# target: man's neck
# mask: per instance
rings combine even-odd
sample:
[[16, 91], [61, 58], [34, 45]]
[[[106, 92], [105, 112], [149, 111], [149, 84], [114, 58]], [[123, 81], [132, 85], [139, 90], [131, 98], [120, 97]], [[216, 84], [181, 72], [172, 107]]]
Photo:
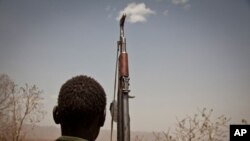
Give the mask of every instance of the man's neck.
[[63, 136], [59, 137], [56, 141], [88, 141], [88, 140], [76, 137], [68, 136]]
[[75, 128], [74, 126], [74, 128], [66, 126], [67, 127], [61, 126], [61, 132], [62, 136], [71, 136], [80, 138], [85, 139], [89, 141], [94, 141], [96, 137], [95, 135], [97, 134], [94, 132], [93, 131], [91, 128], [87, 129], [83, 128]]

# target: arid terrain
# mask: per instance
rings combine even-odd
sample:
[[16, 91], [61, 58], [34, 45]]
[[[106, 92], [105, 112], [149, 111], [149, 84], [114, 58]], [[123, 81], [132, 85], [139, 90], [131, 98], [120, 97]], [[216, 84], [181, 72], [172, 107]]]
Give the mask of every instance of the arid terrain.
[[[60, 129], [59, 127], [51, 126], [35, 126], [32, 130], [31, 126], [27, 126], [25, 127], [27, 132], [25, 141], [52, 141], [56, 139], [56, 138], [60, 136]], [[133, 140], [138, 137], [141, 138], [146, 141], [150, 141], [153, 140], [154, 136], [153, 133], [147, 132], [132, 132], [131, 135], [131, 139]], [[102, 130], [101, 130], [99, 135], [96, 141], [110, 141], [110, 130], [104, 130], [106, 129]], [[116, 136], [116, 131], [114, 131], [114, 135]]]

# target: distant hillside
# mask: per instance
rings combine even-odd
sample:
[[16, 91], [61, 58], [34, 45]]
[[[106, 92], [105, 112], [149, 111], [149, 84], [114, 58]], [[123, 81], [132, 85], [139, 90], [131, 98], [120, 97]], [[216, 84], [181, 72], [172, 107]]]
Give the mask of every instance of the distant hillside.
[[[26, 125], [24, 129], [25, 129], [27, 133], [26, 136], [26, 141], [52, 141], [59, 137], [61, 133], [59, 128], [54, 126], [35, 126], [33, 129], [31, 125]], [[132, 141], [136, 138], [136, 136], [142, 137], [144, 141], [152, 141], [154, 138], [153, 134], [149, 132], [133, 132], [132, 131], [131, 136]], [[101, 130], [99, 135], [96, 141], [110, 141], [110, 130]], [[116, 131], [114, 131], [114, 136], [116, 136]]]
[[60, 129], [58, 127], [52, 126], [35, 126], [33, 127], [29, 125], [25, 125], [24, 129], [26, 132], [26, 140], [29, 141], [51, 141], [59, 137], [60, 135]]

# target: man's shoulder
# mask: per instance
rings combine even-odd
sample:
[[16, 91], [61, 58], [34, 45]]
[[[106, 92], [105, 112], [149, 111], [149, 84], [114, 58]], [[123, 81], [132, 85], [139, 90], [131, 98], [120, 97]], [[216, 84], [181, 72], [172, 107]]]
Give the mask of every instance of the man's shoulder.
[[78, 138], [80, 137], [66, 136], [62, 136], [55, 140], [56, 141], [88, 141], [86, 139]]

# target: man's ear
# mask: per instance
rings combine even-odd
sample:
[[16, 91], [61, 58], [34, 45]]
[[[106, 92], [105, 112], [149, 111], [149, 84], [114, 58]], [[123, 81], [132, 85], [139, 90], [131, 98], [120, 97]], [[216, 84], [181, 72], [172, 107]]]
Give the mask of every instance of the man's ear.
[[100, 115], [99, 124], [99, 125], [101, 128], [104, 124], [106, 117], [106, 108], [103, 113], [103, 114]]
[[60, 119], [58, 110], [58, 106], [56, 106], [58, 105], [54, 106], [53, 111], [53, 118], [56, 124], [60, 124]]

